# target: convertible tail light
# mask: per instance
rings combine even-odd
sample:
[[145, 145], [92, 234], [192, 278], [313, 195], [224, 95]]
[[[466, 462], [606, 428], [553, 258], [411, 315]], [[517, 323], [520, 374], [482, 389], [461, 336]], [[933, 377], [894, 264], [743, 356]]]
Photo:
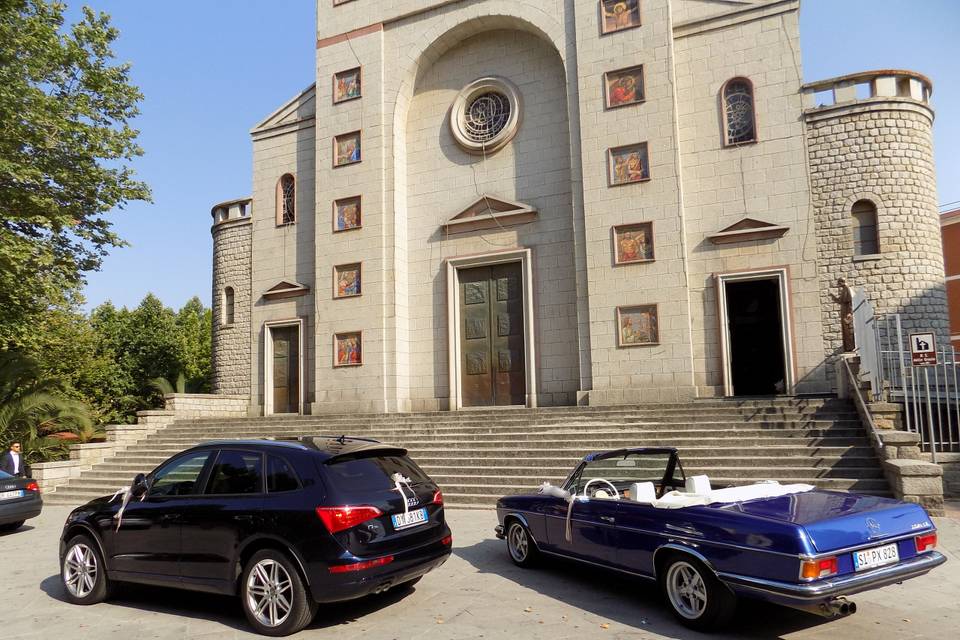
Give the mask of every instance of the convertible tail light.
[[448, 546], [452, 545], [452, 535], [448, 535], [441, 539], [441, 544], [445, 546]]
[[443, 506], [444, 502], [443, 498], [442, 491], [438, 489], [435, 492], [432, 499], [432, 504], [440, 506]]
[[938, 541], [936, 533], [930, 533], [928, 534], [920, 535], [915, 538], [916, 549], [918, 553], [926, 552], [935, 549]]
[[331, 534], [349, 529], [369, 520], [382, 516], [381, 510], [372, 506], [341, 506], [339, 507], [316, 507], [316, 513]]
[[328, 568], [329, 572], [335, 574], [361, 571], [385, 565], [393, 562], [394, 556], [390, 555], [372, 560], [344, 565], [333, 565]]
[[28, 491], [40, 493], [40, 489], [37, 483], [32, 481], [28, 483], [24, 488]]
[[805, 580], [814, 580], [835, 575], [838, 571], [838, 563], [836, 557], [829, 557], [813, 560], [809, 560], [801, 562], [801, 570], [800, 577]]

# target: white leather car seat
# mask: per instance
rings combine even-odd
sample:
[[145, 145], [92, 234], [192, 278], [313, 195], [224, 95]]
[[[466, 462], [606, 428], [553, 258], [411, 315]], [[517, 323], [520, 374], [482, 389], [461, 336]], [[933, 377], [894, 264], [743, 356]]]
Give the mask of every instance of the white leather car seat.
[[685, 489], [686, 493], [691, 494], [709, 496], [712, 491], [708, 476], [704, 475], [697, 475], [686, 478]]
[[656, 490], [652, 482], [642, 482], [632, 484], [628, 490], [628, 499], [637, 502], [651, 504], [656, 501]]

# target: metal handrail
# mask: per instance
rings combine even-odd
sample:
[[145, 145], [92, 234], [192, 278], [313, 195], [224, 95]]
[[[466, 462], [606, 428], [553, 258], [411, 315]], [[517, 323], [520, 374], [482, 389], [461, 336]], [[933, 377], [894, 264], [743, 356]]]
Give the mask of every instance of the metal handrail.
[[851, 368], [849, 362], [846, 358], [842, 358], [845, 367], [850, 385], [853, 389], [857, 403], [861, 409], [861, 415], [865, 416], [872, 435], [876, 441], [878, 449], [884, 449], [884, 443], [880, 437], [875, 423], [863, 397], [859, 386], [858, 381]]

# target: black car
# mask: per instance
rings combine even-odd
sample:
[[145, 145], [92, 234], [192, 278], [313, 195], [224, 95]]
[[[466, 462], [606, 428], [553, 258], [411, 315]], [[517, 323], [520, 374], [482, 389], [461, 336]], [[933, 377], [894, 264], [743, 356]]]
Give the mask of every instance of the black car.
[[26, 520], [38, 516], [41, 512], [43, 503], [37, 482], [32, 479], [15, 477], [0, 470], [0, 531], [12, 531], [21, 527]]
[[365, 439], [313, 437], [290, 442], [265, 440], [213, 442], [194, 447], [171, 458], [148, 475], [137, 475], [125, 501], [122, 495], [102, 497], [72, 511], [65, 523], [60, 543], [61, 575], [70, 602], [90, 605], [108, 598], [112, 584], [119, 580], [241, 596], [247, 618], [259, 633], [276, 636], [292, 634], [310, 623], [319, 603], [348, 600], [400, 586], [409, 586], [450, 557], [452, 537], [444, 518], [442, 493], [434, 482], [399, 448]]

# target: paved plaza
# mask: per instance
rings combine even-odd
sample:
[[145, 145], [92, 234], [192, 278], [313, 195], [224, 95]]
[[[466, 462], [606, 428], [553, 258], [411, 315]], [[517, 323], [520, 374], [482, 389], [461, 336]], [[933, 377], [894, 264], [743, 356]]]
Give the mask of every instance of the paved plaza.
[[[379, 639], [546, 639], [702, 638], [675, 623], [651, 585], [569, 563], [535, 570], [522, 570], [509, 563], [503, 543], [492, 536], [497, 516], [490, 510], [448, 510], [448, 517], [454, 533], [454, 554], [446, 564], [426, 577], [415, 589], [322, 608], [313, 624], [295, 638]], [[48, 506], [42, 515], [15, 533], [0, 536], [0, 561], [4, 583], [4, 638], [138, 639], [159, 638], [257, 638], [248, 630], [238, 599], [140, 586], [124, 586], [111, 602], [88, 607], [66, 604], [58, 574], [57, 539], [69, 508]], [[953, 510], [952, 517], [938, 519], [941, 549], [951, 560], [945, 567], [911, 582], [854, 597], [860, 612], [846, 619], [831, 621], [771, 605], [751, 603], [742, 605], [732, 628], [715, 638], [863, 639], [954, 638], [960, 616], [960, 511]]]

